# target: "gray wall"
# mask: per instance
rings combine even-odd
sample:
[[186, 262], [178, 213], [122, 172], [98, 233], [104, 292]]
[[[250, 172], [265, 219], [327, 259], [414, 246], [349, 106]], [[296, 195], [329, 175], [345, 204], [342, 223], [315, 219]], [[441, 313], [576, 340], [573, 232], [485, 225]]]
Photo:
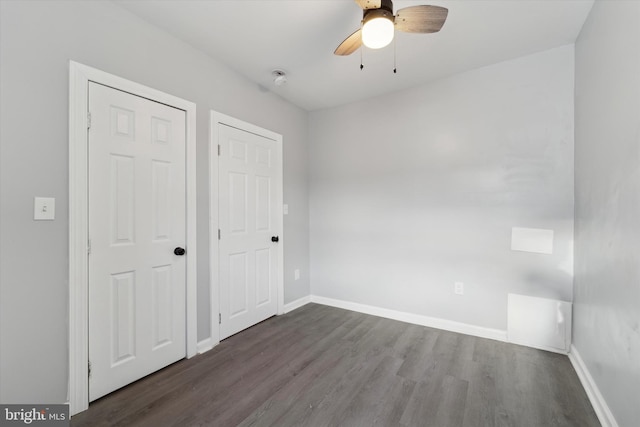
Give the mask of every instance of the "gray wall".
[[[308, 266], [307, 113], [269, 92], [256, 86], [235, 72], [164, 32], [144, 22], [113, 3], [101, 1], [2, 1], [0, 5], [0, 196], [0, 401], [10, 403], [64, 402], [67, 398], [68, 348], [68, 62], [74, 60], [192, 101], [197, 104], [198, 276], [198, 339], [209, 336], [208, 201], [208, 111], [213, 109], [283, 134], [284, 140], [284, 199], [290, 208], [285, 220], [285, 303], [309, 294]], [[32, 221], [34, 196], [56, 197], [56, 220], [52, 222]], [[302, 280], [293, 282], [293, 268], [301, 268]]]
[[[421, 87], [351, 105], [310, 113], [310, 176], [311, 294], [502, 330], [506, 329], [507, 292], [568, 300], [572, 299], [573, 180], [573, 44], [457, 75]], [[510, 251], [511, 227], [516, 226], [555, 230], [554, 255], [545, 255]], [[463, 297], [453, 293], [455, 280], [466, 284]]]
[[576, 186], [574, 344], [599, 389], [620, 426], [637, 426], [640, 419], [640, 103], [640, 1], [597, 1], [576, 42], [575, 147], [575, 180]]

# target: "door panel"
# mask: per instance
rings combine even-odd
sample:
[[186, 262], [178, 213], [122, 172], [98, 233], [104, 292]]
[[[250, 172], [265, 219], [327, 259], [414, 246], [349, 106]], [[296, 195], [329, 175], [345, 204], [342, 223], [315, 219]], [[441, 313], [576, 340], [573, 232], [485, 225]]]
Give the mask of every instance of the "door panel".
[[256, 232], [268, 232], [271, 224], [271, 193], [270, 189], [271, 181], [269, 177], [256, 176]]
[[91, 367], [89, 390], [92, 401], [186, 356], [186, 312], [185, 308], [186, 258], [174, 254], [174, 248], [185, 244], [186, 237], [185, 112], [177, 109], [98, 84], [89, 83], [89, 104], [92, 120], [89, 136], [89, 233], [91, 252], [89, 256], [89, 356]]
[[278, 243], [271, 241], [272, 236], [280, 236], [279, 219], [281, 199], [275, 190], [281, 167], [279, 147], [276, 141], [233, 127], [220, 124], [218, 138], [220, 146], [219, 169], [219, 226], [221, 231], [219, 245], [220, 312], [221, 318], [220, 339], [226, 338], [277, 313]]
[[271, 250], [267, 249], [260, 249], [255, 251], [256, 263], [256, 306], [259, 307], [263, 305], [268, 304], [273, 300], [271, 293], [272, 286], [270, 268], [271, 270]]
[[153, 267], [152, 280], [152, 305], [153, 333], [152, 349], [155, 350], [162, 346], [170, 344], [173, 340], [172, 328], [173, 314], [171, 301], [172, 293], [172, 265]]
[[135, 291], [135, 272], [131, 271], [117, 274], [112, 274], [111, 279], [111, 319], [114, 321], [111, 329], [111, 341], [113, 344], [111, 365], [117, 365], [123, 363], [135, 357]]
[[229, 314], [230, 318], [236, 317], [242, 314], [247, 313], [248, 309], [248, 273], [247, 252], [241, 253], [229, 254], [228, 260], [229, 264]]

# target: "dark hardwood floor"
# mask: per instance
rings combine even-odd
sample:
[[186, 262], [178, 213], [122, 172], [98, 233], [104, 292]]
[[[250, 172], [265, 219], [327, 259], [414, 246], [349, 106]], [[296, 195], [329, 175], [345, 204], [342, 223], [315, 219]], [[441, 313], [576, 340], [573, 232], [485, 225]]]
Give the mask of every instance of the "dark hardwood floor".
[[286, 315], [275, 317], [225, 340], [210, 352], [177, 363], [92, 403], [87, 411], [72, 417], [71, 426], [400, 426], [473, 427], [496, 426], [600, 426], [599, 422], [572, 366], [566, 356], [515, 345], [438, 330], [315, 304], [309, 304]]

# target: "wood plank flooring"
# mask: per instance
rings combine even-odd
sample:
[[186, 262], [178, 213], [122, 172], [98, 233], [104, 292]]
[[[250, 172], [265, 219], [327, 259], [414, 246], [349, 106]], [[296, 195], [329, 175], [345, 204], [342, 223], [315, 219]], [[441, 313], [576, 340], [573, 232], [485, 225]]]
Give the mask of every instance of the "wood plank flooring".
[[210, 352], [174, 364], [91, 404], [89, 410], [72, 417], [71, 426], [217, 426], [279, 426], [432, 426], [439, 427], [532, 426], [572, 426], [587, 427], [600, 425], [575, 372], [566, 356], [495, 341], [448, 332], [315, 304], [309, 304], [289, 314], [272, 318], [225, 340]]

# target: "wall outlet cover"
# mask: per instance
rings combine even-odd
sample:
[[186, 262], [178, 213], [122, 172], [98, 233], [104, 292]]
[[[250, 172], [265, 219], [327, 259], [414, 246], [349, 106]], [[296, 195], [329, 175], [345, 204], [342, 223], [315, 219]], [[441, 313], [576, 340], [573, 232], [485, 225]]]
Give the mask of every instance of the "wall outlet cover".
[[454, 290], [455, 294], [462, 295], [464, 294], [464, 283], [462, 282], [455, 282], [454, 285]]

